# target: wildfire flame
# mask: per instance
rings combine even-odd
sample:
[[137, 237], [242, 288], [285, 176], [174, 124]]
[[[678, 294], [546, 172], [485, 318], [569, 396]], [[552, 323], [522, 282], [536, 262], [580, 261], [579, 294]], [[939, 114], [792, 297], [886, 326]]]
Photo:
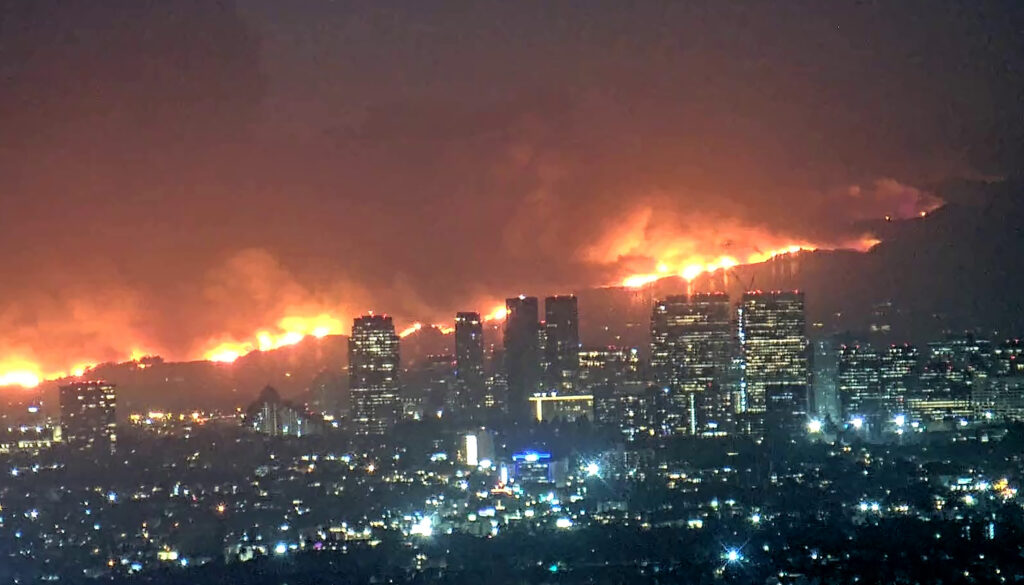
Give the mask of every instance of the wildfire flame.
[[423, 327], [422, 323], [417, 322], [399, 332], [398, 335], [400, 338], [404, 338], [418, 331]]
[[27, 362], [23, 362], [15, 360], [11, 360], [0, 365], [0, 386], [20, 386], [26, 388], [32, 388], [38, 386], [42, 380], [43, 376], [37, 365]]
[[299, 343], [308, 336], [319, 338], [343, 332], [342, 321], [338, 318], [326, 313], [322, 313], [313, 317], [287, 316], [277, 322], [277, 331], [259, 330], [253, 335], [254, 339], [239, 341], [235, 340], [223, 341], [203, 353], [203, 359], [210, 361], [228, 363], [233, 362], [242, 356], [254, 351], [268, 351]]
[[420, 322], [416, 322], [399, 332], [398, 335], [400, 338], [404, 338], [426, 327], [429, 328], [434, 329], [445, 335], [451, 334], [454, 330], [454, 327], [443, 324], [438, 324], [424, 325]]
[[508, 313], [507, 309], [505, 305], [499, 305], [490, 312], [482, 317], [483, 322], [496, 321], [502, 321], [506, 318]]
[[689, 259], [685, 261], [675, 263], [674, 267], [665, 261], [658, 261], [655, 272], [649, 273], [632, 274], [622, 279], [621, 285], [630, 288], [639, 288], [663, 278], [671, 276], [678, 276], [688, 281], [692, 281], [702, 274], [715, 272], [719, 270], [728, 270], [740, 264], [756, 264], [780, 256], [805, 251], [811, 251], [819, 249], [815, 246], [806, 243], [790, 245], [786, 247], [765, 252], [758, 252], [748, 255], [743, 263], [732, 256], [721, 256], [714, 260], [707, 262], [697, 259]]
[[[616, 256], [621, 257], [627, 252], [635, 260], [650, 262], [651, 270], [627, 275], [619, 280], [618, 286], [639, 288], [665, 277], [678, 276], [690, 282], [702, 274], [731, 269], [737, 265], [759, 263], [781, 255], [827, 248], [807, 242], [794, 243], [783, 247], [749, 253], [743, 256], [725, 254], [706, 256], [694, 255], [692, 249], [671, 245], [661, 248], [662, 256], [651, 258], [634, 254], [636, 241], [629, 241], [625, 247], [612, 249]], [[278, 320], [276, 327], [257, 330], [250, 339], [224, 338], [211, 340], [211, 344], [197, 353], [202, 359], [215, 362], [230, 363], [253, 351], [267, 351], [296, 344], [311, 336], [317, 338], [344, 333], [343, 319], [327, 313], [321, 313], [310, 317], [290, 315]], [[33, 360], [16, 357], [0, 360], [0, 386], [16, 386], [34, 388], [44, 381], [81, 376], [97, 365], [96, 361], [82, 360], [64, 371], [47, 372]], [[428, 325], [416, 321], [399, 332], [399, 337], [404, 338], [426, 327], [435, 329], [446, 336], [455, 330], [451, 325], [439, 323]], [[498, 304], [482, 317], [483, 322], [501, 322], [507, 317], [508, 312], [504, 304]], [[867, 250], [880, 242], [876, 239], [866, 237], [861, 240], [841, 247], [860, 250]], [[134, 348], [124, 361], [138, 362], [144, 357], [153, 353]]]
[[[75, 364], [65, 371], [46, 371], [37, 363], [30, 360], [18, 358], [9, 358], [0, 362], [0, 387], [17, 386], [28, 389], [36, 387], [44, 381], [49, 380], [58, 380], [73, 377], [80, 377], [100, 364], [96, 361], [83, 361]], [[137, 362], [152, 353], [137, 349], [130, 352], [130, 357], [122, 361], [132, 361]]]

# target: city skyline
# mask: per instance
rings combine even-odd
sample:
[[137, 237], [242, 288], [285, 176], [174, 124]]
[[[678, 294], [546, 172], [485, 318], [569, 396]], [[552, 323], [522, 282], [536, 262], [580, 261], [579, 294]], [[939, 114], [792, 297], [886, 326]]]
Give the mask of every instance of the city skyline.
[[[572, 7], [500, 6], [448, 13], [413, 4], [345, 9], [325, 3], [292, 12], [254, 0], [206, 6], [186, 1], [175, 11], [117, 1], [91, 13], [73, 5], [5, 6], [4, 34], [10, 44], [0, 63], [11, 88], [0, 101], [5, 189], [0, 269], [13, 277], [0, 295], [0, 376], [20, 382], [149, 353], [180, 361], [216, 353], [225, 361], [249, 348], [278, 346], [302, 335], [346, 331], [351, 318], [371, 308], [395, 313], [401, 325], [439, 323], [464, 306], [489, 313], [509, 293], [551, 294], [699, 272], [759, 261], [781, 250], [858, 248], [899, 240], [889, 226], [961, 201], [960, 183], [1017, 177], [1020, 122], [1013, 114], [1020, 86], [1016, 8], [988, 0], [964, 10], [945, 0], [921, 17], [913, 6], [754, 6], [742, 8], [642, 5], [626, 20], [607, 2], [578, 15]], [[388, 66], [370, 76], [339, 56]], [[490, 90], [468, 91], [467, 80], [479, 78]], [[734, 29], [754, 28], [736, 43]]]
[[1024, 255], [1024, 5], [1020, 0], [774, 1], [461, 0], [368, 2], [251, 0], [0, 0], [0, 556], [0, 583], [94, 585], [345, 583], [355, 585], [697, 585], [1000, 585], [1024, 582]]

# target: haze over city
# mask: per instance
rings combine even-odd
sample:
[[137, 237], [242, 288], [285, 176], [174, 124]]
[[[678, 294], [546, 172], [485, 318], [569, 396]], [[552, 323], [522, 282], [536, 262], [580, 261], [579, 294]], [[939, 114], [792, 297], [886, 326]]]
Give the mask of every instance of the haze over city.
[[2, 71], [8, 88], [0, 102], [3, 191], [3, 311], [0, 321], [0, 370], [44, 376], [147, 353], [178, 360], [205, 358], [220, 346], [260, 347], [259, 331], [275, 336], [347, 331], [352, 317], [368, 310], [392, 313], [400, 324], [443, 322], [464, 306], [490, 312], [512, 291], [566, 292], [664, 273], [692, 275], [697, 266], [752, 262], [789, 247], [867, 249], [879, 239], [864, 221], [909, 217], [942, 204], [935, 187], [951, 179], [999, 178], [1015, 172], [1022, 127], [1014, 106], [1020, 90], [1020, 37], [997, 3], [874, 5], [651, 3], [640, 4], [455, 3], [444, 6], [315, 3], [298, 7], [271, 2], [209, 3], [114, 2], [90, 7], [48, 2], [4, 2]]
[[1001, 0], [808, 1], [520, 1], [0, 0], [0, 558], [0, 583], [124, 584], [665, 585], [1003, 584], [1024, 582], [1024, 270], [1024, 3]]

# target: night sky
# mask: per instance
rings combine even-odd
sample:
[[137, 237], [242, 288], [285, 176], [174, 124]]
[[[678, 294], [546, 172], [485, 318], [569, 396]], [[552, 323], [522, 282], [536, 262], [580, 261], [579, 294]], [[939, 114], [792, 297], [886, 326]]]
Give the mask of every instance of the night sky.
[[619, 281], [667, 256], [735, 254], [798, 243], [844, 247], [865, 237], [862, 221], [887, 215], [906, 216], [935, 205], [935, 186], [954, 178], [997, 178], [1018, 172], [1024, 149], [1024, 3], [1010, 1], [788, 2], [339, 2], [106, 0], [101, 2], [0, 0], [0, 363], [14, 356], [60, 370], [79, 360], [120, 359], [139, 348], [175, 359], [195, 358], [214, 341], [245, 338], [289, 315], [331, 314], [343, 322], [368, 309], [393, 313], [398, 321], [449, 321], [455, 310], [486, 309], [509, 294], [554, 293]]

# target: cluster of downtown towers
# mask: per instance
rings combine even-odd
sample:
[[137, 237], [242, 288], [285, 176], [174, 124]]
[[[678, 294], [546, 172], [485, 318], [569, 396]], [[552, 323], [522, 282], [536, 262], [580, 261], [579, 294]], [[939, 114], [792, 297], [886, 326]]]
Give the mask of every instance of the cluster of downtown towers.
[[[745, 292], [735, 305], [724, 292], [671, 296], [653, 303], [649, 362], [639, 377], [641, 391], [626, 394], [612, 388], [604, 395], [595, 391], [593, 406], [600, 414], [618, 410], [616, 418], [629, 418], [630, 431], [657, 436], [672, 435], [715, 436], [738, 433], [761, 437], [767, 429], [793, 430], [806, 424], [808, 407], [809, 369], [803, 292]], [[522, 296], [507, 299], [500, 367], [497, 375], [485, 379], [483, 325], [479, 312], [459, 312], [455, 319], [455, 382], [450, 403], [456, 411], [499, 407], [512, 421], [527, 422], [534, 418], [529, 400], [541, 396], [577, 396], [594, 390], [581, 384], [581, 353], [577, 297], [569, 295], [546, 297], [542, 321], [538, 298]], [[399, 340], [390, 316], [370, 315], [356, 318], [349, 343], [349, 380], [352, 402], [351, 419], [357, 434], [384, 435], [399, 417]], [[609, 348], [593, 358], [615, 362], [638, 373], [636, 350]]]

